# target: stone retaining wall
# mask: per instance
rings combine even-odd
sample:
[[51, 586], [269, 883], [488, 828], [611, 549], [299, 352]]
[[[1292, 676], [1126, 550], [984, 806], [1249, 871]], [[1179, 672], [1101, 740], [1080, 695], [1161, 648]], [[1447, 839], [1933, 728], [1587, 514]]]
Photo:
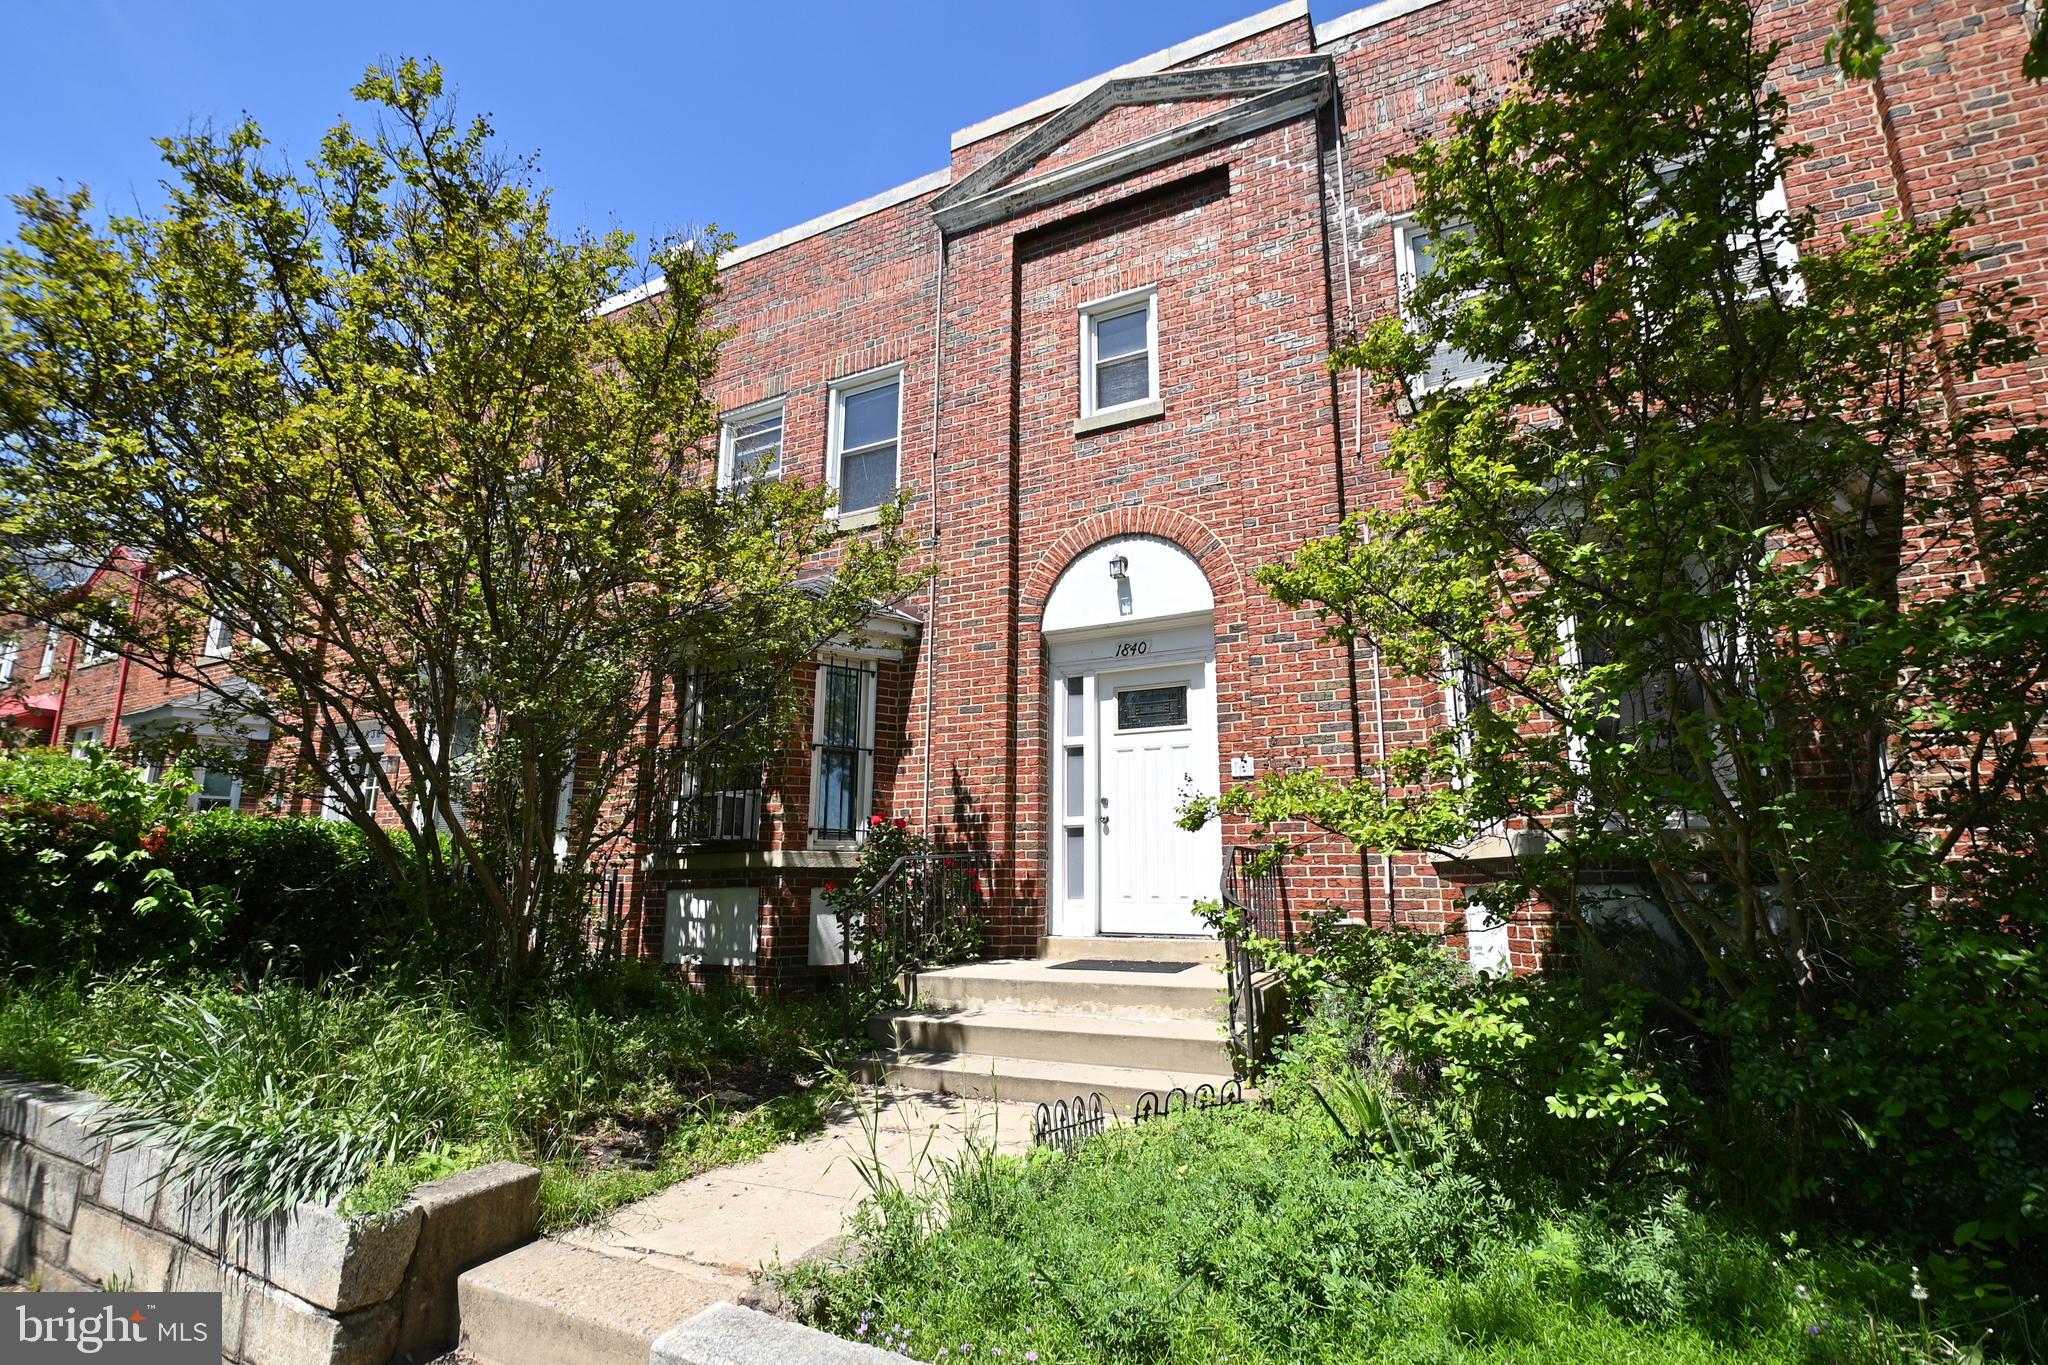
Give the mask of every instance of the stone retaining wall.
[[253, 1365], [372, 1365], [431, 1356], [456, 1340], [456, 1280], [461, 1270], [532, 1240], [540, 1175], [533, 1167], [502, 1162], [418, 1187], [398, 1210], [374, 1221], [349, 1219], [312, 1203], [259, 1222], [224, 1214], [213, 1195], [165, 1178], [165, 1154], [153, 1145], [118, 1148], [91, 1133], [79, 1115], [96, 1097], [54, 1085], [0, 1076], [0, 1279], [49, 1290], [209, 1291], [223, 1293], [223, 1359]]

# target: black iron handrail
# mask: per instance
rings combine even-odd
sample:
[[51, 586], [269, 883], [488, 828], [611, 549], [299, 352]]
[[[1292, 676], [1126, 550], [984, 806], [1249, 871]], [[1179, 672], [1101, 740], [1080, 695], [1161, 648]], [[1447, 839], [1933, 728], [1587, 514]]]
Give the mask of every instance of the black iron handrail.
[[1293, 950], [1292, 922], [1286, 911], [1283, 881], [1277, 867], [1262, 862], [1262, 849], [1235, 845], [1228, 850], [1219, 886], [1224, 907], [1239, 913], [1230, 916], [1222, 942], [1227, 992], [1229, 1041], [1239, 1058], [1255, 1061], [1266, 1039], [1262, 997], [1255, 980], [1262, 966], [1249, 947], [1252, 938]]
[[854, 1020], [854, 998], [875, 982], [878, 971], [899, 979], [941, 964], [969, 960], [979, 953], [982, 938], [979, 914], [986, 860], [973, 855], [933, 850], [902, 854], [854, 907], [841, 910], [839, 921], [843, 990], [843, 1024], [848, 1035], [866, 1019]]

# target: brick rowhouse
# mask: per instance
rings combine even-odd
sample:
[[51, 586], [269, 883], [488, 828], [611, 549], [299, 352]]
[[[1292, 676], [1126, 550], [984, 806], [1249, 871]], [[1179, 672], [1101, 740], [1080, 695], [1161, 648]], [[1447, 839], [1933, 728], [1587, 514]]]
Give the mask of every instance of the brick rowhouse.
[[[900, 485], [938, 578], [805, 681], [817, 702], [759, 792], [683, 844], [651, 826], [634, 854], [626, 946], [766, 982], [799, 977], [835, 960], [836, 939], [818, 896], [855, 861], [853, 828], [877, 813], [989, 857], [996, 950], [1031, 955], [1045, 935], [1199, 933], [1189, 902], [1214, 893], [1222, 851], [1243, 829], [1184, 834], [1170, 823], [1181, 793], [1292, 765], [1358, 773], [1446, 722], [1443, 688], [1386, 672], [1369, 650], [1322, 643], [1315, 621], [1268, 598], [1253, 573], [1353, 512], [1405, 496], [1383, 461], [1393, 422], [1354, 375], [1331, 376], [1323, 361], [1340, 335], [1397, 307], [1397, 234], [1413, 188], [1385, 164], [1512, 77], [1515, 54], [1557, 19], [1557, 5], [1516, 0], [1389, 0], [1319, 23], [1294, 0], [955, 133], [943, 170], [728, 254], [716, 321], [733, 330], [718, 385], [731, 465], [774, 447], [783, 476], [835, 482], [851, 505]], [[1843, 82], [1824, 58], [1834, 0], [1779, 0], [1759, 6], [1764, 32], [1789, 44], [1774, 77], [1790, 99], [1795, 135], [1814, 148], [1787, 176], [1790, 207], [1815, 210], [1822, 227], [1969, 206], [1975, 271], [2048, 297], [2048, 92], [2017, 75], [2031, 20], [2025, 0], [1880, 4], [1891, 52], [1879, 82]], [[1298, 829], [1305, 850], [1285, 878], [1292, 912], [1326, 906], [1467, 940], [1459, 898], [1498, 850], [1446, 862], [1396, 850], [1369, 854]], [[112, 721], [113, 665], [38, 670], [40, 627], [17, 644], [16, 709], [66, 743]], [[1474, 951], [1521, 969], [1537, 964], [1546, 927], [1535, 918], [1500, 928]], [[2048, 379], [2040, 363], [1990, 380], [2038, 412]], [[175, 704], [137, 670], [122, 708]]]

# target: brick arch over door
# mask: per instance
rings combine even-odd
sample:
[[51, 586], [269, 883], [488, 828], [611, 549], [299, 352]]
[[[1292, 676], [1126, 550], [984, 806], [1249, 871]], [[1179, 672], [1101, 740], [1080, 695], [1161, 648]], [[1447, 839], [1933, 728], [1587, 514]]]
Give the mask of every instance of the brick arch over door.
[[1019, 611], [1024, 627], [1035, 630], [1041, 623], [1048, 598], [1065, 569], [1092, 546], [1120, 535], [1149, 535], [1171, 542], [1191, 556], [1209, 580], [1219, 629], [1243, 620], [1243, 581], [1223, 542], [1201, 522], [1177, 510], [1135, 505], [1097, 514], [1067, 531], [1041, 555], [1026, 581]]

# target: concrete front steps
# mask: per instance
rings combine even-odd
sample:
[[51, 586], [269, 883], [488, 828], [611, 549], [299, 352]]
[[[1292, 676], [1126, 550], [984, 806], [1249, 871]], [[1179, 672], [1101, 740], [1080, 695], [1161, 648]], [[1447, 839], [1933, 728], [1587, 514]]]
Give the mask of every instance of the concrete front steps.
[[735, 1300], [749, 1288], [746, 1281], [705, 1274], [688, 1274], [603, 1254], [552, 1238], [543, 1238], [464, 1273], [457, 1282], [463, 1351], [487, 1365], [648, 1365], [655, 1339], [715, 1302]]
[[[1100, 1093], [1111, 1108], [1128, 1115], [1142, 1092], [1223, 1084], [1233, 1073], [1225, 1038], [1225, 985], [1214, 941], [1165, 939], [1051, 939], [1045, 958], [968, 964], [919, 974], [912, 1007], [871, 1020], [869, 1035], [884, 1047], [865, 1064], [868, 1077], [903, 1088], [1024, 1103], [1048, 1102]], [[1159, 971], [1096, 969], [1064, 965], [1085, 959], [1162, 964]]]

